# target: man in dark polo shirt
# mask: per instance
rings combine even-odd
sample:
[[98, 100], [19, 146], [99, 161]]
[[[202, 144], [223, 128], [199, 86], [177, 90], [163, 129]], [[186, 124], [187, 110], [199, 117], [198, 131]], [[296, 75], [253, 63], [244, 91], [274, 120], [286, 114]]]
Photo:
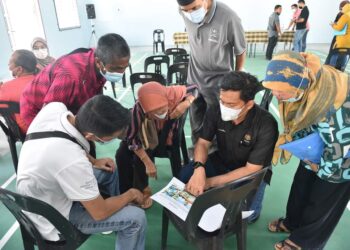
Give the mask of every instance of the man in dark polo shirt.
[[[298, 3], [299, 10], [300, 9], [302, 9], [300, 14], [298, 18], [295, 20], [296, 26], [296, 31], [294, 36], [294, 40], [293, 44], [294, 48], [293, 50], [297, 52], [303, 52], [303, 38], [307, 31], [307, 24], [309, 16], [309, 12], [308, 8], [305, 4], [305, 1], [303, 0], [299, 0]], [[306, 37], [304, 40], [305, 40], [306, 43]], [[306, 44], [305, 47], [306, 49]]]
[[[244, 72], [229, 72], [223, 77], [220, 87], [220, 107], [211, 107], [206, 114], [200, 136], [195, 146], [194, 157], [194, 162], [184, 167], [180, 174], [180, 178], [183, 182], [187, 182], [187, 190], [195, 195], [200, 195], [204, 190], [221, 185], [251, 174], [258, 171], [264, 167], [270, 166], [275, 144], [278, 137], [278, 128], [276, 120], [268, 111], [264, 110], [254, 103], [254, 96], [261, 87], [256, 77]], [[261, 205], [265, 187], [265, 184], [262, 184], [252, 202], [249, 208], [256, 211], [249, 220], [254, 220], [259, 217], [261, 209]], [[215, 135], [217, 137], [218, 151], [208, 155], [208, 150]]]
[[184, 20], [189, 39], [189, 43], [191, 52], [191, 57], [189, 62], [188, 79], [188, 84], [198, 84], [200, 94], [191, 106], [190, 111], [190, 117], [192, 132], [192, 140], [194, 144], [197, 141], [205, 113], [208, 108], [213, 105], [218, 105], [219, 82], [221, 81], [224, 74], [234, 70], [238, 71], [242, 70], [245, 58], [246, 44], [244, 31], [240, 19], [236, 13], [226, 5], [216, 0], [177, 0], [179, 5], [180, 13]]

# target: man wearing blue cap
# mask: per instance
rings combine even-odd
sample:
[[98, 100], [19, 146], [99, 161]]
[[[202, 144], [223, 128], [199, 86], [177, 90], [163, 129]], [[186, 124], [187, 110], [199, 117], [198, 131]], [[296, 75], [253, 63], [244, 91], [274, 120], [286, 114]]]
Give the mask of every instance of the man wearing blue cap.
[[[184, 20], [188, 34], [191, 53], [187, 80], [189, 84], [198, 84], [200, 94], [191, 106], [190, 111], [190, 117], [192, 132], [192, 140], [194, 144], [197, 141], [203, 122], [205, 112], [211, 106], [218, 104], [219, 84], [222, 80], [223, 76], [234, 69], [238, 71], [242, 70], [245, 58], [246, 44], [244, 31], [240, 19], [236, 13], [226, 5], [215, 0], [177, 0], [180, 10], [180, 14]], [[234, 63], [234, 54], [235, 56], [235, 67], [233, 67]]]

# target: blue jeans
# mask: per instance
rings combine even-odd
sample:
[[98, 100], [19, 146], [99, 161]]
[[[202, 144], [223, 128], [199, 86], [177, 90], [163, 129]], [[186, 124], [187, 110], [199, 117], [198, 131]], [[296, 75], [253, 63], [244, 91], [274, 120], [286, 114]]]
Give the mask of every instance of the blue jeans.
[[349, 56], [350, 55], [344, 54], [335, 53], [331, 56], [329, 64], [330, 65], [339, 70], [344, 72], [346, 67], [349, 60]]
[[306, 31], [306, 29], [301, 29], [303, 30], [296, 30], [294, 35], [293, 50], [296, 52], [302, 52], [303, 46], [303, 37]]
[[[135, 206], [128, 205], [104, 220], [99, 221], [95, 221], [80, 202], [74, 202], [70, 212], [69, 219], [72, 224], [82, 232], [86, 234], [93, 234], [108, 231], [114, 231], [117, 235], [117, 239], [115, 245], [115, 250], [140, 250], [145, 249], [145, 233], [147, 224], [145, 214], [143, 210]], [[95, 169], [94, 170], [94, 174], [99, 184], [100, 190], [113, 196], [115, 196], [119, 194], [118, 172], [111, 173]]]
[[[260, 185], [253, 199], [252, 199], [248, 210], [254, 210], [254, 213], [250, 216], [248, 218], [248, 222], [249, 222], [259, 217], [262, 209], [262, 204], [266, 185], [267, 184], [263, 181]], [[206, 177], [209, 177], [208, 178], [224, 174], [232, 170], [228, 169], [215, 161], [215, 165], [214, 162], [210, 160], [210, 156], [209, 156], [205, 167]], [[182, 168], [179, 175], [179, 178], [182, 182], [187, 183], [190, 179], [193, 174], [193, 162], [192, 162]]]
[[306, 50], [307, 41], [307, 37], [309, 30], [306, 30], [302, 38], [302, 52], [305, 52]]

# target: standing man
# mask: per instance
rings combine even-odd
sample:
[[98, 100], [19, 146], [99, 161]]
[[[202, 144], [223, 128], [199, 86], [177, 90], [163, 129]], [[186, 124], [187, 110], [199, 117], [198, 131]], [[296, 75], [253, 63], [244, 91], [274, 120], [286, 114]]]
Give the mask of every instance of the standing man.
[[117, 82], [121, 80], [125, 70], [128, 66], [130, 57], [130, 49], [124, 38], [117, 34], [112, 33], [104, 35], [100, 38], [96, 49], [78, 49], [56, 60], [56, 62], [44, 68], [36, 77], [30, 85], [25, 89], [20, 102], [21, 116], [28, 127], [44, 105], [53, 102], [61, 102], [65, 104], [70, 111], [76, 114], [79, 108], [90, 98], [101, 93], [104, 85], [106, 81]]
[[[211, 106], [218, 104], [219, 83], [225, 74], [233, 70], [239, 71], [243, 69], [246, 47], [245, 35], [240, 19], [236, 13], [226, 5], [215, 0], [177, 0], [180, 7], [180, 13], [184, 19], [189, 38], [189, 42], [191, 51], [191, 56], [189, 64], [188, 79], [189, 84], [199, 84], [199, 96], [194, 102], [190, 109], [190, 117], [192, 132], [192, 139], [194, 145], [199, 137], [199, 132], [202, 126], [205, 112]], [[234, 64], [234, 55], [235, 57], [235, 67]]]
[[281, 36], [282, 34], [280, 26], [279, 14], [280, 15], [282, 11], [282, 6], [280, 5], [276, 5], [272, 14], [269, 18], [268, 27], [268, 35], [269, 39], [267, 48], [266, 53], [266, 59], [271, 61], [273, 52], [278, 40], [278, 36]]
[[305, 43], [305, 47], [303, 47], [303, 41], [304, 39], [306, 43], [306, 36], [304, 38], [304, 36], [307, 31], [307, 24], [309, 16], [309, 12], [308, 8], [305, 4], [305, 0], [298, 0], [298, 6], [300, 10], [301, 8], [301, 12], [298, 18], [294, 21], [296, 24], [296, 31], [294, 37], [294, 45], [293, 43], [294, 48], [293, 50], [297, 52], [301, 52], [306, 48], [306, 44]]

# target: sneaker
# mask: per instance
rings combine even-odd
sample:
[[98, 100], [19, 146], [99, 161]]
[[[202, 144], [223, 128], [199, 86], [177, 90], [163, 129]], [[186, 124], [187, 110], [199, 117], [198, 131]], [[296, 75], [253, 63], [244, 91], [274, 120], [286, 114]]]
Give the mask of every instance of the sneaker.
[[106, 232], [101, 232], [101, 234], [106, 235], [112, 234], [114, 232], [112, 231], [104, 231]]

